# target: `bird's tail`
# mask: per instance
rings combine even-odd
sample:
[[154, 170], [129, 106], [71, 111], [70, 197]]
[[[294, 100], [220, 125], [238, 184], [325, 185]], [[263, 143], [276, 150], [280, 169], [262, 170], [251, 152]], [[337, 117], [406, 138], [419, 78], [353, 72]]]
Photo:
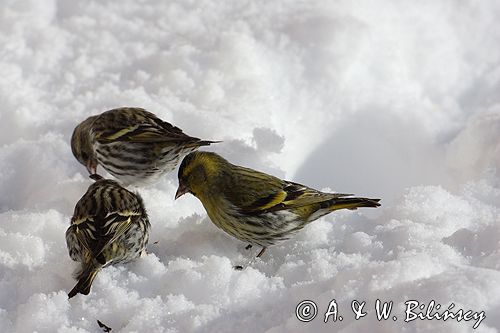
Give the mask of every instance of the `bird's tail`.
[[195, 143], [197, 147], [198, 146], [207, 146], [214, 143], [219, 143], [223, 141], [216, 141], [204, 140], [200, 140]]
[[379, 202], [382, 199], [359, 198], [353, 197], [355, 198], [338, 198], [331, 200], [331, 205], [327, 208], [331, 211], [342, 209], [347, 209], [354, 210], [360, 207], [377, 207], [381, 206]]
[[92, 267], [88, 269], [85, 269], [77, 275], [78, 282], [74, 287], [68, 294], [68, 298], [72, 298], [79, 293], [84, 295], [88, 295], [90, 291], [93, 282], [96, 276], [100, 269], [101, 268]]

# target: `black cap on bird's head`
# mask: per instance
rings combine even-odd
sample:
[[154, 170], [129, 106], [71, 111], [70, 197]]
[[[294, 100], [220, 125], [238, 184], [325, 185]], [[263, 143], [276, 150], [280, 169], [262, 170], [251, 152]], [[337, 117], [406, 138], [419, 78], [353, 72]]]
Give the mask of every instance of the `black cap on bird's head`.
[[178, 172], [178, 179], [181, 179], [185, 174], [187, 166], [195, 159], [195, 155], [199, 152], [192, 152], [185, 156], [180, 165]]
[[179, 186], [175, 196], [175, 200], [184, 194], [189, 192], [195, 195], [201, 191], [205, 191], [210, 188], [209, 183], [219, 171], [221, 165], [228, 162], [220, 156], [212, 152], [200, 151], [195, 151], [186, 156], [181, 163], [178, 173]]
[[194, 158], [194, 156], [195, 152], [193, 152], [185, 156], [180, 165], [178, 173], [178, 177], [179, 185], [175, 195], [175, 199], [179, 198], [181, 196], [190, 191], [187, 184], [187, 167], [191, 162]]

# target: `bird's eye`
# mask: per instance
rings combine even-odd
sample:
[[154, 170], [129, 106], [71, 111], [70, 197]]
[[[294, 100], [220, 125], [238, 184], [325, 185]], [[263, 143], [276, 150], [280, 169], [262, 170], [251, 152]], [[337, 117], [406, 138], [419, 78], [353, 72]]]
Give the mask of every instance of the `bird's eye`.
[[84, 160], [88, 160], [89, 157], [87, 153], [86, 152], [82, 152], [81, 155], [82, 159]]

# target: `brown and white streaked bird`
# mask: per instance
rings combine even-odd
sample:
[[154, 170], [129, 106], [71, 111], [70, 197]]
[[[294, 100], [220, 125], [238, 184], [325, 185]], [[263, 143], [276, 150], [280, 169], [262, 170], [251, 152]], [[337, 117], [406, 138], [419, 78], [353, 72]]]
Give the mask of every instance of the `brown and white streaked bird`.
[[116, 178], [124, 186], [150, 184], [156, 181], [165, 174], [173, 170], [184, 156], [200, 147], [209, 145], [218, 141], [203, 140], [187, 135], [180, 129], [162, 120], [152, 113], [141, 108], [129, 107], [123, 107], [110, 110], [88, 118], [82, 122], [75, 128], [71, 140], [71, 146], [73, 154], [80, 163], [85, 166], [90, 174], [96, 174], [98, 165], [100, 165]]
[[140, 196], [129, 191], [121, 186], [115, 180], [106, 180], [99, 176], [93, 176], [96, 182], [92, 184], [76, 205], [70, 226], [66, 232], [66, 240], [69, 254], [72, 259], [81, 263], [80, 268], [73, 274], [78, 281], [74, 288], [68, 293], [69, 299], [79, 293], [87, 295], [97, 274], [103, 267], [114, 264], [128, 262], [141, 256], [145, 251], [149, 236], [150, 225], [145, 207]]

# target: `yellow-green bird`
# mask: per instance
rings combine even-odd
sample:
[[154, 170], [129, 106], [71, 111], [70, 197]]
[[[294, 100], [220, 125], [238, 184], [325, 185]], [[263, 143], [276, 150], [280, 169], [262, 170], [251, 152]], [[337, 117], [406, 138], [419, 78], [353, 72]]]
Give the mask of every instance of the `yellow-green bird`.
[[174, 170], [181, 158], [202, 146], [209, 145], [217, 141], [209, 141], [190, 136], [171, 124], [162, 120], [152, 113], [141, 108], [131, 107], [123, 107], [110, 110], [88, 118], [79, 124], [74, 130], [71, 140], [72, 151], [77, 160], [88, 169], [89, 174], [95, 174], [99, 164], [124, 185], [139, 185], [153, 183], [166, 173]]
[[79, 293], [86, 295], [90, 292], [91, 285], [98, 272], [104, 267], [109, 265], [128, 262], [141, 256], [145, 251], [149, 236], [150, 223], [144, 205], [140, 196], [127, 190], [113, 180], [107, 180], [94, 175], [96, 182], [92, 184], [82, 198], [76, 204], [70, 227], [66, 230], [66, 240], [69, 254], [72, 259], [81, 263], [80, 268], [75, 272], [75, 276], [78, 281], [74, 288], [68, 293], [69, 299]]
[[201, 201], [213, 223], [229, 234], [242, 241], [250, 243], [247, 248], [257, 244], [263, 248], [256, 257], [261, 257], [267, 247], [290, 238], [307, 224], [333, 211], [341, 209], [356, 209], [360, 207], [379, 207], [379, 199], [353, 197], [349, 194], [331, 193], [325, 193], [294, 182], [286, 181], [265, 173], [248, 168], [232, 164], [217, 154], [210, 152], [197, 151], [189, 154], [182, 161], [178, 172], [179, 186], [175, 196], [176, 199], [188, 192], [194, 195]]

